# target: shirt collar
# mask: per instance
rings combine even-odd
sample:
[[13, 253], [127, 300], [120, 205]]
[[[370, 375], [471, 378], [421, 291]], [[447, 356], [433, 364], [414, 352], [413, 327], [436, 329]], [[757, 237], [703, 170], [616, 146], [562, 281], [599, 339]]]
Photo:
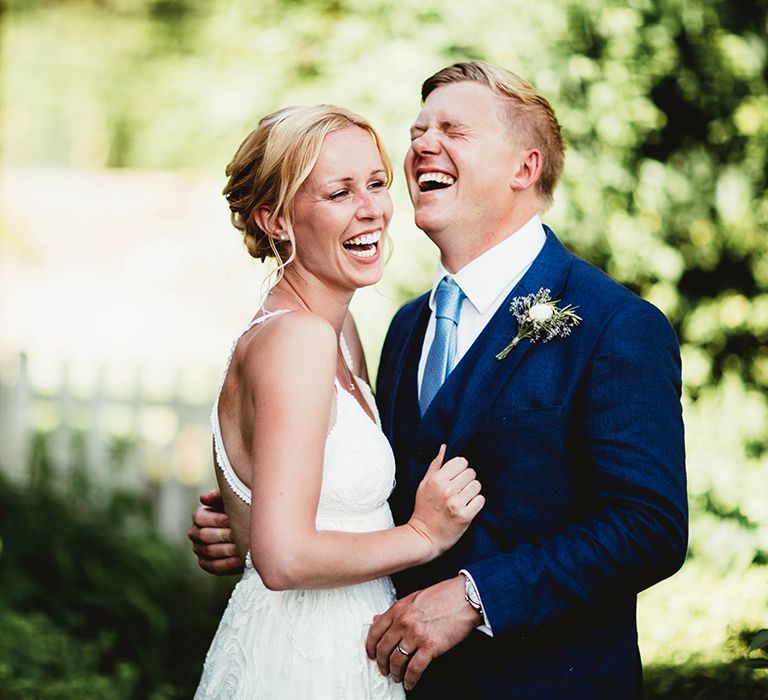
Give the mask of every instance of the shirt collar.
[[513, 279], [519, 276], [535, 259], [546, 241], [546, 235], [540, 218], [537, 213], [520, 228], [492, 248], [470, 262], [454, 274], [449, 273], [439, 260], [429, 302], [430, 307], [434, 312], [435, 304], [434, 299], [437, 286], [442, 278], [446, 276], [455, 280], [464, 294], [480, 314], [485, 313]]

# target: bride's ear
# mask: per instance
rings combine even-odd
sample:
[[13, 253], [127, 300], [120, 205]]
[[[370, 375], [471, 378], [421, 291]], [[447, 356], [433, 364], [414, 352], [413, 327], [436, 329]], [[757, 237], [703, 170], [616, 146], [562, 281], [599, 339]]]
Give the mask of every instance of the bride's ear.
[[273, 217], [271, 209], [266, 206], [260, 206], [253, 210], [252, 216], [255, 223], [268, 235], [276, 241], [287, 241], [289, 238], [288, 231], [283, 216]]

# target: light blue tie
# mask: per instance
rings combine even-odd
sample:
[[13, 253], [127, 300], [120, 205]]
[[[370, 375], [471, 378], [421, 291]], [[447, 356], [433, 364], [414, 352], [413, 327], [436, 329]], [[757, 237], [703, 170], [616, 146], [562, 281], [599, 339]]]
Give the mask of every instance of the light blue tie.
[[438, 285], [435, 296], [435, 334], [426, 359], [422, 381], [419, 402], [421, 413], [425, 414], [429, 405], [453, 367], [453, 360], [456, 348], [457, 329], [462, 300], [464, 296], [460, 287], [452, 280], [444, 276]]

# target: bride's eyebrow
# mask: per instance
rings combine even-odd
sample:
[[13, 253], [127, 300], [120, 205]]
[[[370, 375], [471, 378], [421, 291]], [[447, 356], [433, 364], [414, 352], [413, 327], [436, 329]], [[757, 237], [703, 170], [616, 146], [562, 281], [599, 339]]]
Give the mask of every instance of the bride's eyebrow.
[[[337, 178], [324, 182], [325, 186], [329, 186], [337, 184], [342, 184], [354, 181], [356, 179], [352, 176], [347, 176], [345, 177]], [[381, 174], [386, 174], [386, 170], [382, 168], [378, 168], [370, 171], [369, 177]]]
[[324, 182], [321, 186], [324, 187], [331, 187], [351, 182], [355, 179], [350, 176], [345, 176], [347, 177], [334, 178]]

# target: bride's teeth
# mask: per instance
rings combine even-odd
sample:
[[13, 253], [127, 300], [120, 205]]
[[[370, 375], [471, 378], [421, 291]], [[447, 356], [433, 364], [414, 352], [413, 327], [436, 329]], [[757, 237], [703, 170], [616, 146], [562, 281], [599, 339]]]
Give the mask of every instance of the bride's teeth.
[[372, 248], [351, 251], [353, 255], [363, 258], [368, 258], [374, 256], [376, 253], [376, 247], [370, 247]]
[[345, 242], [345, 245], [354, 245], [358, 246], [365, 245], [372, 245], [378, 243], [381, 237], [381, 233], [382, 232], [378, 231], [371, 234], [366, 234], [350, 239]]

